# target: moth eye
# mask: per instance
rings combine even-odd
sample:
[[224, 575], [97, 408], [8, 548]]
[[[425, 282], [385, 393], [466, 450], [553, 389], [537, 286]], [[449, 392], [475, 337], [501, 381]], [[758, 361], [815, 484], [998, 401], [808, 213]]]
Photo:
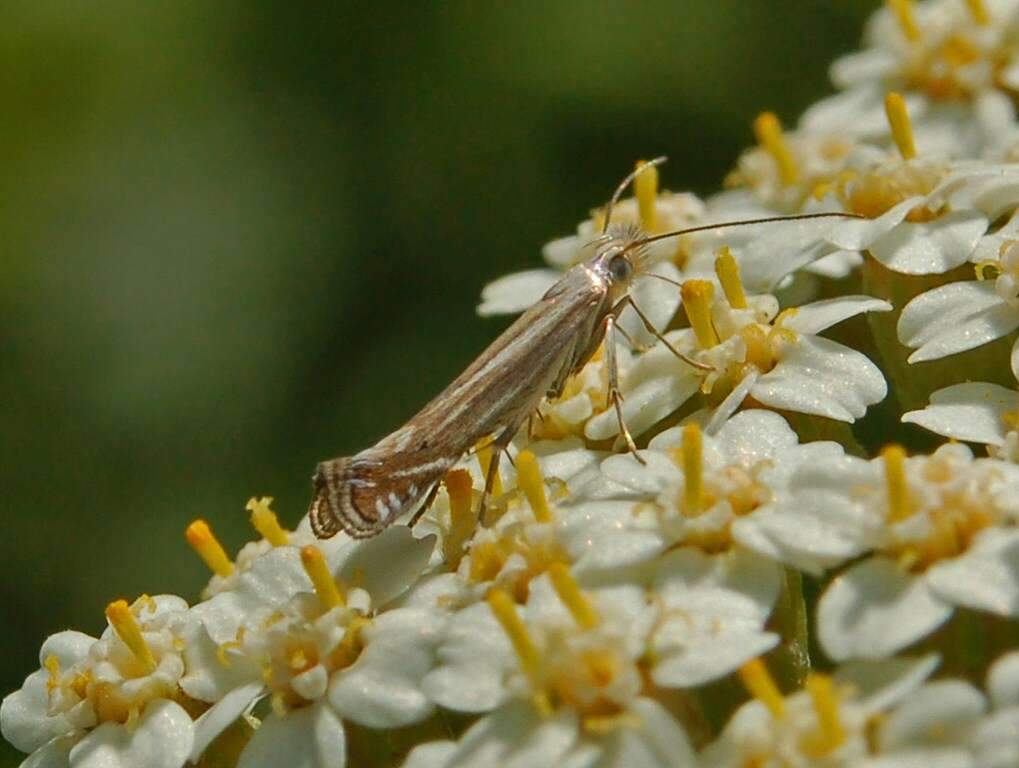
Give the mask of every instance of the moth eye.
[[632, 265], [628, 259], [624, 256], [615, 256], [609, 263], [608, 267], [610, 275], [614, 281], [625, 281], [632, 275]]

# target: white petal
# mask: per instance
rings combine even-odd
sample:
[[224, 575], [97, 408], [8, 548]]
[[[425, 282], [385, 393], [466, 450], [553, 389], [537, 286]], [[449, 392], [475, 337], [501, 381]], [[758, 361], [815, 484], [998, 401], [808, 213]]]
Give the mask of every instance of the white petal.
[[58, 659], [61, 669], [66, 669], [87, 656], [90, 649], [96, 641], [95, 637], [74, 630], [65, 630], [50, 636], [45, 640], [40, 650], [40, 665], [44, 665], [51, 654]]
[[1012, 371], [1017, 380], [1019, 380], [1019, 339], [1013, 344], [1011, 352], [1010, 361]]
[[450, 768], [452, 765], [451, 761], [455, 754], [457, 747], [456, 743], [452, 741], [436, 741], [420, 744], [412, 749], [404, 763], [402, 768]]
[[892, 305], [885, 301], [867, 296], [844, 296], [818, 301], [798, 307], [783, 321], [782, 326], [800, 334], [816, 334], [845, 320], [860, 314], [871, 312], [883, 312], [893, 310]]
[[231, 665], [225, 666], [220, 660], [219, 647], [209, 637], [204, 625], [197, 623], [187, 628], [184, 637], [184, 658], [186, 673], [178, 680], [182, 690], [191, 697], [206, 702], [215, 702], [234, 689], [255, 680], [259, 680], [261, 671], [253, 661], [240, 653], [228, 653], [227, 659]]
[[104, 723], [93, 730], [70, 751], [70, 763], [75, 768], [137, 768], [142, 765], [148, 768], [180, 768], [189, 758], [193, 742], [194, 730], [191, 718], [178, 704], [165, 700], [155, 700], [147, 705], [135, 728], [129, 730], [118, 723]]
[[1002, 416], [1016, 406], [1016, 395], [1014, 391], [996, 384], [977, 382], [967, 382], [940, 389], [932, 393], [929, 405], [923, 409], [905, 413], [900, 420], [906, 423], [914, 423], [937, 434], [961, 440], [999, 446], [1004, 442], [1006, 430]]
[[254, 682], [232, 690], [194, 721], [194, 737], [191, 754], [189, 758], [190, 762], [197, 762], [205, 750], [221, 733], [238, 719], [244, 712], [248, 710], [265, 689], [261, 682]]
[[967, 749], [960, 747], [953, 747], [920, 746], [907, 750], [899, 750], [891, 754], [876, 756], [862, 759], [852, 764], [855, 768], [974, 768], [974, 759]]
[[986, 688], [996, 709], [1019, 705], [1019, 651], [1012, 651], [999, 657], [991, 666], [989, 670]]
[[639, 728], [624, 727], [616, 729], [604, 740], [603, 753], [595, 766], [599, 768], [672, 768], [676, 766], [692, 766], [696, 764], [696, 757], [682, 728], [667, 710], [651, 698], [638, 698], [631, 702], [629, 709], [640, 718], [641, 724]]
[[545, 262], [562, 270], [567, 269], [593, 252], [590, 248], [586, 248], [588, 240], [578, 235], [572, 235], [553, 240], [545, 244], [542, 249], [542, 254]]
[[482, 290], [482, 299], [476, 311], [481, 317], [522, 312], [538, 301], [554, 283], [562, 277], [562, 273], [554, 270], [542, 269], [533, 269], [503, 276], [488, 284]]
[[1001, 300], [995, 292], [993, 281], [964, 281], [941, 286], [921, 294], [908, 303], [903, 310], [898, 323], [898, 337], [903, 344], [916, 350], [909, 358], [909, 362], [917, 362], [939, 358], [979, 346], [1009, 333], [1019, 326], [1019, 312]]
[[988, 528], [977, 534], [967, 551], [959, 557], [937, 563], [930, 568], [927, 575], [932, 590], [943, 599], [952, 603], [1011, 617], [1019, 615], [1019, 531], [996, 528]]
[[876, 240], [900, 224], [911, 210], [923, 202], [923, 198], [918, 196], [904, 200], [887, 211], [876, 219], [851, 219], [840, 222], [832, 228], [828, 238], [832, 244], [841, 249], [852, 251], [858, 251], [866, 249]]
[[[630, 291], [631, 298], [659, 332], [664, 332], [678, 309], [681, 302], [680, 290], [677, 286], [663, 280], [645, 276], [635, 282]], [[626, 307], [619, 319], [619, 325], [638, 343], [649, 346], [655, 344], [656, 338], [647, 331], [632, 307]], [[677, 267], [670, 262], [658, 262], [647, 271], [652, 274], [656, 274], [677, 282], [682, 279]]]
[[[884, 113], [884, 101], [885, 89], [882, 82], [869, 81], [855, 86], [814, 103], [802, 115], [799, 122], [799, 128], [818, 133], [843, 133], [849, 130], [853, 135], [874, 138], [887, 136], [888, 130], [887, 120]], [[911, 100], [908, 91], [906, 95], [908, 109]], [[916, 115], [915, 110], [909, 110], [911, 115]]]
[[702, 429], [708, 435], [715, 435], [741, 406], [760, 378], [760, 372], [753, 369], [745, 375], [717, 407]]
[[288, 768], [343, 768], [346, 764], [346, 747], [345, 732], [341, 720], [323, 700], [311, 706], [289, 711], [283, 716], [273, 713], [264, 720], [238, 758], [237, 768], [277, 768], [281, 766]]
[[435, 665], [435, 647], [444, 617], [436, 612], [416, 609], [398, 609], [383, 613], [362, 631], [366, 646], [352, 666], [334, 675], [329, 687], [329, 700], [340, 717], [377, 729], [398, 727], [422, 720], [431, 713], [434, 706], [422, 690], [422, 679]]
[[881, 747], [888, 751], [913, 745], [930, 745], [932, 733], [938, 733], [940, 741], [950, 743], [953, 739], [953, 731], [959, 737], [962, 731], [982, 715], [986, 707], [983, 695], [969, 684], [960, 680], [941, 680], [928, 683], [913, 693], [895, 710], [887, 715], [883, 721], [879, 736]]
[[982, 768], [1015, 768], [1019, 763], [1019, 707], [1013, 706], [989, 714], [974, 728], [969, 743], [977, 753], [977, 764]]
[[0, 706], [0, 729], [4, 738], [22, 752], [32, 752], [55, 738], [73, 733], [76, 729], [64, 714], [48, 715], [48, 694], [47, 685], [50, 676], [47, 670], [38, 670], [26, 678], [21, 689], [6, 696]]
[[758, 409], [749, 409], [736, 414], [719, 429], [715, 437], [724, 451], [728, 461], [746, 467], [750, 467], [761, 461], [773, 458], [782, 450], [794, 446], [798, 443], [797, 435], [784, 418], [775, 412]]
[[741, 280], [748, 292], [760, 294], [773, 292], [786, 277], [797, 270], [830, 254], [839, 248], [826, 240], [830, 233], [842, 220], [835, 218], [820, 218], [816, 219], [787, 222], [778, 225], [751, 227], [745, 242], [731, 241], [731, 250], [739, 265]]
[[69, 754], [75, 743], [77, 743], [78, 737], [61, 737], [53, 740], [31, 754], [21, 763], [20, 768], [69, 768], [70, 764]]
[[373, 608], [382, 607], [402, 594], [419, 578], [434, 549], [437, 537], [433, 535], [418, 538], [408, 526], [398, 525], [387, 529], [377, 536], [362, 542], [358, 546], [343, 550], [338, 559], [330, 558], [330, 567], [340, 580], [348, 584], [357, 583], [371, 595]]
[[838, 661], [854, 657], [879, 658], [891, 655], [930, 633], [951, 616], [953, 608], [930, 592], [923, 578], [904, 571], [892, 561], [881, 557], [872, 557], [850, 568], [832, 581], [818, 604], [818, 635], [822, 645], [829, 656]]
[[804, 335], [794, 344], [788, 346], [775, 367], [759, 379], [752, 391], [753, 397], [765, 405], [850, 422], [865, 415], [867, 406], [881, 401], [887, 393], [887, 386], [880, 370], [863, 354], [823, 337]]
[[[638, 436], [662, 419], [674, 412], [698, 390], [698, 378], [689, 374], [690, 368], [677, 359], [677, 364], [685, 369], [681, 375], [654, 378], [644, 381], [626, 393], [622, 408], [624, 420], [632, 435]], [[614, 409], [610, 408], [589, 420], [585, 427], [585, 435], [592, 440], [603, 440], [619, 435], [618, 420]]]
[[833, 675], [838, 682], [852, 686], [854, 700], [864, 711], [876, 713], [890, 708], [919, 688], [938, 666], [939, 659], [936, 653], [917, 658], [900, 657], [880, 660], [857, 660], [841, 665]]
[[861, 254], [855, 251], [838, 250], [823, 257], [809, 264], [805, 268], [807, 272], [832, 279], [841, 279], [848, 276], [861, 266], [864, 260]]
[[920, 223], [903, 222], [873, 242], [869, 248], [870, 253], [880, 262], [895, 272], [916, 275], [941, 274], [965, 263], [981, 237], [987, 229], [987, 219], [980, 213], [969, 209], [950, 212], [932, 221]]
[[679, 650], [655, 647], [662, 657], [651, 670], [651, 676], [656, 685], [666, 688], [687, 688], [718, 680], [733, 672], [749, 660], [765, 654], [779, 644], [779, 637], [771, 632], [742, 630], [728, 632], [723, 630], [713, 634], [706, 632], [698, 636], [683, 636]]

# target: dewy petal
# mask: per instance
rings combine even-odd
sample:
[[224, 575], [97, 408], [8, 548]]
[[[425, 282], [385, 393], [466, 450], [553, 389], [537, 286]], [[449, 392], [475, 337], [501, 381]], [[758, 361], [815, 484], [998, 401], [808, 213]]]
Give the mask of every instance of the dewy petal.
[[451, 761], [458, 745], [452, 741], [435, 741], [421, 744], [414, 747], [403, 764], [402, 768], [444, 768], [451, 765]]
[[937, 390], [931, 395], [930, 404], [923, 409], [905, 413], [901, 418], [902, 422], [916, 424], [934, 433], [959, 440], [999, 446], [1004, 442], [1006, 431], [1002, 416], [1016, 406], [1016, 392], [996, 384], [979, 382], [966, 382]]
[[[631, 299], [648, 318], [653, 326], [661, 332], [665, 331], [679, 307], [681, 300], [679, 288], [673, 284], [650, 276], [635, 281], [630, 291]], [[655, 337], [647, 331], [632, 307], [626, 307], [619, 319], [619, 326], [637, 342], [649, 346], [655, 343]], [[670, 262], [659, 262], [649, 268], [648, 273], [660, 275], [674, 282], [682, 280], [679, 269]]]
[[869, 312], [883, 312], [893, 310], [892, 305], [885, 301], [871, 297], [854, 295], [822, 300], [798, 307], [783, 322], [781, 326], [800, 334], [816, 334], [854, 316]]
[[397, 525], [388, 528], [377, 536], [340, 551], [336, 557], [330, 557], [330, 567], [342, 583], [359, 585], [371, 595], [373, 608], [378, 609], [401, 595], [419, 578], [434, 549], [437, 537], [433, 535], [417, 538], [409, 526]]
[[1019, 327], [1019, 311], [1000, 299], [996, 293], [992, 281], [962, 281], [938, 287], [917, 296], [904, 307], [898, 323], [898, 338], [904, 345], [916, 349], [908, 359], [910, 363], [936, 359], [977, 347], [1008, 334]]
[[941, 274], [965, 263], [987, 228], [988, 221], [979, 211], [961, 210], [947, 213], [932, 221], [919, 223], [903, 222], [871, 243], [868, 249], [876, 260], [895, 272], [914, 275]]
[[878, 735], [880, 750], [885, 751], [930, 745], [932, 733], [937, 733], [941, 743], [950, 743], [956, 738], [964, 738], [965, 731], [973, 725], [984, 713], [986, 705], [983, 695], [970, 684], [960, 680], [940, 680], [928, 683], [913, 693], [901, 704], [884, 718]]
[[486, 285], [482, 290], [481, 301], [477, 308], [477, 314], [484, 317], [505, 314], [513, 314], [522, 312], [538, 301], [552, 285], [562, 277], [562, 273], [554, 270], [546, 269], [532, 269], [503, 276]]
[[54, 739], [30, 755], [21, 763], [20, 768], [70, 768], [70, 751], [79, 738], [72, 736]]
[[21, 689], [6, 696], [0, 706], [0, 727], [3, 737], [22, 752], [32, 752], [56, 737], [72, 734], [76, 729], [63, 713], [52, 716], [47, 713], [48, 701], [47, 684], [49, 680], [49, 673], [45, 670], [38, 670], [27, 677]]
[[[869, 138], [885, 138], [889, 132], [884, 110], [885, 87], [882, 81], [872, 81], [860, 84], [816, 102], [805, 110], [798, 123], [799, 129], [814, 133], [826, 133], [843, 134], [849, 131], [852, 135]], [[910, 114], [915, 116], [916, 110], [910, 108], [916, 99], [908, 91], [905, 96]]]
[[641, 697], [631, 701], [628, 710], [639, 717], [642, 726], [636, 728], [624, 727], [615, 729], [603, 742], [602, 754], [595, 766], [599, 768], [672, 768], [676, 766], [695, 766], [696, 757], [682, 728], [669, 712], [653, 699]]
[[447, 753], [445, 762], [431, 764], [445, 768], [557, 768], [578, 738], [578, 725], [575, 714], [571, 708], [563, 708], [550, 717], [541, 716], [527, 701], [513, 701], [473, 724], [463, 735], [453, 751]]
[[751, 227], [744, 242], [733, 241], [731, 250], [739, 265], [741, 280], [748, 292], [760, 294], [773, 292], [786, 276], [838, 250], [837, 246], [828, 242], [829, 235], [840, 219], [815, 219], [787, 222], [774, 226]]
[[760, 372], [753, 368], [746, 374], [716, 408], [704, 426], [703, 431], [710, 436], [716, 434], [741, 406], [760, 378]]
[[831, 230], [827, 238], [833, 245], [842, 250], [859, 251], [867, 248], [882, 236], [900, 224], [912, 209], [923, 202], [923, 196], [915, 196], [902, 201], [875, 219], [850, 219], [839, 222]]
[[[665, 375], [644, 380], [633, 388], [626, 390], [622, 408], [625, 422], [632, 435], [638, 436], [662, 419], [674, 412], [698, 390], [699, 378], [689, 373], [692, 369], [677, 359], [676, 364], [684, 370], [676, 372], [680, 375]], [[618, 421], [614, 408], [609, 408], [588, 421], [585, 427], [585, 435], [592, 440], [604, 440], [619, 435]], [[662, 348], [665, 354], [672, 354]]]
[[802, 335], [797, 342], [786, 347], [777, 365], [758, 380], [750, 394], [761, 403], [777, 408], [823, 416], [850, 423], [865, 414], [867, 406], [881, 401], [887, 393], [887, 386], [880, 370], [863, 354], [823, 337]]
[[936, 563], [928, 570], [927, 578], [932, 589], [940, 598], [955, 604], [1011, 617], [1019, 616], [1019, 531], [992, 527], [979, 532], [962, 556]]
[[367, 645], [352, 666], [334, 675], [329, 687], [329, 701], [341, 717], [368, 727], [379, 729], [399, 727], [422, 720], [432, 712], [433, 705], [422, 689], [422, 679], [435, 665], [435, 647], [444, 617], [437, 612], [406, 608], [389, 611], [382, 614], [363, 630], [363, 640]]
[[857, 660], [841, 665], [833, 675], [840, 684], [850, 685], [854, 693], [854, 702], [867, 712], [876, 713], [890, 708], [919, 688], [938, 666], [940, 660], [935, 653], [916, 658], [902, 657], [879, 660]]
[[168, 700], [155, 700], [147, 705], [136, 726], [130, 730], [118, 723], [105, 723], [98, 726], [72, 748], [69, 759], [74, 768], [137, 768], [142, 765], [148, 768], [180, 768], [189, 758], [193, 744], [194, 730], [191, 718], [181, 706]]
[[186, 673], [179, 680], [179, 684], [184, 692], [189, 696], [200, 701], [215, 702], [237, 687], [260, 679], [260, 669], [250, 659], [238, 654], [230, 654], [228, 667], [221, 662], [219, 647], [211, 639], [203, 624], [197, 622], [187, 627], [183, 636], [184, 644], [183, 653]]
[[986, 688], [994, 706], [997, 709], [1019, 705], [1019, 651], [1012, 651], [999, 657], [991, 666], [988, 672]]
[[[798, 438], [795, 432], [781, 415], [774, 412], [761, 409], [748, 409], [736, 414], [719, 428], [715, 434], [716, 441], [723, 449], [728, 462], [738, 464], [744, 467], [751, 467], [759, 462], [773, 458], [781, 451], [797, 445]], [[666, 433], [664, 432], [651, 441], [649, 447], [664, 446]], [[682, 427], [675, 430], [669, 430], [677, 439], [669, 443], [669, 447], [680, 445]]]
[[255, 732], [238, 759], [237, 768], [331, 768], [343, 768], [346, 764], [346, 744], [344, 727], [341, 720], [323, 700], [310, 706], [289, 711], [284, 715], [270, 714]]
[[194, 738], [190, 758], [190, 762], [197, 762], [207, 747], [227, 728], [249, 709], [264, 690], [264, 683], [254, 682], [236, 688], [228, 693], [194, 721]]
[[878, 658], [889, 656], [932, 632], [952, 615], [953, 607], [930, 592], [924, 578], [904, 571], [894, 562], [884, 557], [871, 557], [847, 570], [831, 582], [818, 604], [818, 636], [827, 654], [837, 662], [851, 657]]
[[595, 501], [583, 501], [569, 510], [565, 517], [558, 525], [558, 538], [574, 563], [575, 574], [609, 571], [634, 566], [639, 566], [652, 560], [666, 548], [667, 543], [658, 531], [634, 528], [634, 501], [599, 500]]

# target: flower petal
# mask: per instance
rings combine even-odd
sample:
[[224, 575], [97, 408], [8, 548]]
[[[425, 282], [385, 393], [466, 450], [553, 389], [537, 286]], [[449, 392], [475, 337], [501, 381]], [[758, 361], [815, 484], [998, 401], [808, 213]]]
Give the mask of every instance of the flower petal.
[[754, 398], [765, 405], [850, 422], [864, 415], [868, 406], [880, 401], [887, 395], [887, 386], [881, 371], [863, 354], [823, 337], [802, 335], [797, 343], [786, 347], [777, 365], [758, 380], [751, 393]]
[[872, 557], [846, 570], [829, 585], [818, 605], [818, 636], [827, 654], [838, 661], [854, 657], [879, 658], [891, 655], [930, 633], [951, 616], [953, 608], [932, 593], [923, 578], [906, 572], [891, 560], [881, 557]]
[[980, 346], [1009, 333], [1019, 327], [1019, 311], [1002, 301], [995, 292], [994, 283], [990, 281], [963, 281], [938, 287], [919, 295], [906, 305], [899, 319], [897, 331], [900, 341], [907, 346], [916, 349], [908, 359], [910, 363], [935, 359]]
[[148, 768], [180, 768], [189, 759], [193, 742], [194, 730], [192, 720], [183, 708], [174, 702], [157, 699], [147, 705], [135, 727], [130, 730], [118, 723], [102, 723], [73, 747], [70, 754], [70, 761], [74, 768], [137, 768], [142, 765]]
[[919, 688], [938, 666], [940, 660], [935, 653], [916, 658], [902, 657], [878, 660], [857, 660], [841, 665], [834, 675], [838, 682], [852, 687], [855, 702], [866, 711], [876, 713], [890, 708]]
[[264, 684], [260, 682], [252, 682], [232, 690], [194, 721], [194, 737], [190, 758], [190, 762], [197, 762], [202, 754], [215, 739], [251, 707], [264, 690]]
[[916, 424], [934, 433], [959, 440], [1001, 446], [1005, 440], [1006, 428], [1002, 416], [1016, 405], [1016, 393], [1000, 385], [980, 382], [967, 382], [937, 390], [930, 396], [930, 404], [923, 409], [907, 412], [901, 418], [902, 422]]
[[932, 733], [937, 733], [939, 741], [949, 744], [953, 741], [962, 741], [965, 737], [965, 732], [986, 710], [986, 702], [982, 694], [971, 685], [960, 680], [941, 680], [928, 683], [913, 693], [901, 704], [883, 719], [879, 737], [880, 748], [889, 751], [914, 746], [930, 746]]
[[845, 320], [860, 314], [871, 312], [883, 312], [893, 310], [892, 305], [885, 301], [867, 296], [852, 295], [818, 301], [798, 307], [783, 321], [782, 326], [800, 334], [816, 334]]
[[420, 576], [434, 549], [437, 538], [434, 534], [418, 538], [409, 526], [398, 525], [389, 527], [377, 536], [340, 551], [338, 558], [330, 558], [330, 567], [340, 580], [348, 584], [357, 583], [371, 595], [373, 608], [380, 608], [404, 593]]
[[[661, 332], [665, 331], [681, 303], [680, 291], [676, 286], [666, 281], [647, 276], [647, 274], [660, 275], [674, 282], [681, 281], [681, 273], [673, 263], [665, 261], [652, 265], [640, 280], [635, 281], [630, 291], [631, 300], [641, 309], [654, 327]], [[619, 326], [633, 339], [639, 343], [649, 346], [654, 344], [656, 339], [644, 326], [632, 307], [626, 307], [619, 319]]]
[[903, 222], [871, 243], [868, 249], [876, 260], [895, 272], [914, 275], [941, 274], [965, 263], [987, 228], [987, 218], [981, 213], [969, 209], [949, 212], [929, 222], [914, 223]]
[[1011, 651], [999, 657], [991, 666], [989, 670], [986, 688], [996, 709], [1019, 705], [1019, 651]]
[[696, 764], [696, 757], [682, 727], [664, 707], [653, 699], [641, 697], [631, 701], [628, 709], [640, 719], [641, 727], [635, 728], [624, 727], [615, 729], [603, 742], [603, 752], [595, 767], [600, 768], [615, 766], [622, 768], [671, 768], [675, 766], [692, 766]]
[[255, 732], [238, 759], [237, 768], [277, 768], [282, 765], [291, 768], [343, 768], [346, 764], [346, 746], [345, 731], [341, 720], [323, 700], [311, 706], [292, 710], [281, 716], [275, 713], [269, 715]]
[[[688, 373], [692, 370], [681, 361], [676, 359], [677, 375], [660, 376], [642, 381], [631, 389], [626, 389], [622, 408], [624, 420], [632, 435], [638, 436], [662, 419], [674, 412], [698, 390], [698, 378]], [[610, 408], [588, 420], [585, 429], [586, 438], [593, 440], [604, 440], [619, 435], [618, 421], [614, 408]], [[664, 350], [665, 354], [671, 355], [668, 350]]]
[[77, 730], [64, 713], [50, 715], [48, 711], [49, 696], [47, 686], [50, 676], [47, 670], [38, 670], [26, 678], [21, 689], [6, 696], [0, 706], [0, 729], [4, 738], [19, 750], [25, 752], [32, 752], [57, 737], [73, 734]]
[[554, 270], [544, 269], [532, 269], [503, 276], [486, 285], [482, 290], [481, 302], [476, 309], [478, 315], [484, 317], [505, 314], [513, 314], [522, 312], [537, 302], [547, 291], [550, 287], [562, 277], [562, 273]]
[[932, 590], [941, 598], [952, 603], [1011, 617], [1019, 615], [1019, 530], [989, 528], [980, 532], [961, 556], [937, 563], [930, 568], [927, 575]]

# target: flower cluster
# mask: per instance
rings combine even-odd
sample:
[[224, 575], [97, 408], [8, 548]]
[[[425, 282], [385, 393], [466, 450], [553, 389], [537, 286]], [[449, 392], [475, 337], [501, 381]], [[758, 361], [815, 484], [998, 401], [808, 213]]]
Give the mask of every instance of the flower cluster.
[[[633, 286], [614, 332], [512, 442], [500, 467], [487, 440], [448, 473], [416, 527], [392, 526], [375, 538], [315, 540], [306, 521], [287, 531], [263, 497], [247, 504], [258, 537], [231, 559], [204, 520], [191, 523], [185, 536], [213, 574], [197, 603], [166, 595], [111, 602], [101, 637], [62, 631], [43, 642], [39, 668], [0, 707], [3, 736], [29, 755], [24, 766], [89, 768], [210, 766], [331, 768], [402, 765], [412, 768], [531, 766], [704, 766], [708, 768], [949, 765], [995, 768], [1019, 764], [1019, 334], [1019, 163], [1019, 3], [1009, 0], [889, 0], [868, 24], [865, 49], [835, 63], [832, 74], [839, 93], [809, 108], [793, 132], [767, 112], [753, 123], [758, 144], [739, 157], [723, 191], [707, 199], [661, 190], [656, 166], [635, 177], [632, 197], [593, 212], [571, 235], [545, 245], [546, 268], [505, 276], [483, 289], [480, 314], [518, 313], [540, 298], [565, 270], [585, 260], [606, 224], [628, 224], [652, 235], [723, 223], [654, 242]], [[737, 226], [738, 220], [792, 216], [796, 220]], [[617, 372], [622, 420], [612, 406]], [[477, 516], [487, 480], [492, 494]]]

